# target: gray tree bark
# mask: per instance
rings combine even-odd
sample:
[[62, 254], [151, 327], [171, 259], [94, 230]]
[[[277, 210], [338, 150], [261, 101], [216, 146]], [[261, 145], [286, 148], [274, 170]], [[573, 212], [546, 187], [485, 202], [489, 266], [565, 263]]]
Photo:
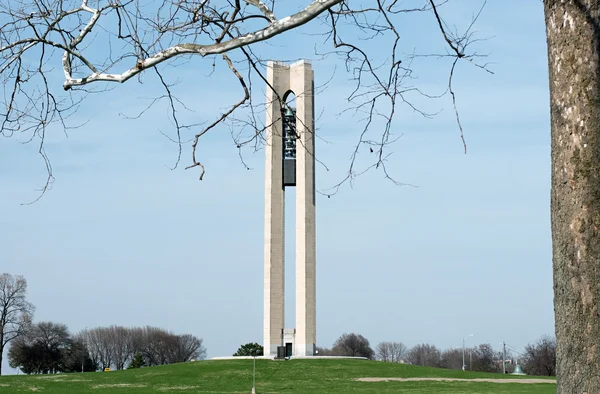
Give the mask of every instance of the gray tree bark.
[[557, 345], [557, 393], [600, 393], [600, 318], [598, 308], [598, 298], [600, 294], [600, 67], [599, 59], [600, 37], [599, 3], [595, 0], [544, 0], [550, 84], [552, 164], [551, 218], [552, 226], [555, 318]]

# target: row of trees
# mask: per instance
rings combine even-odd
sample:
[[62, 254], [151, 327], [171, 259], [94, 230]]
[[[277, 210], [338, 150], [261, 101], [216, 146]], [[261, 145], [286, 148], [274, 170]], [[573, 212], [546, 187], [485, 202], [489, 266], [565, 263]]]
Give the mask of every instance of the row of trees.
[[53, 322], [32, 323], [35, 307], [26, 299], [27, 291], [27, 283], [26, 278], [5, 273], [0, 275], [0, 372], [5, 348], [10, 344], [8, 359], [11, 367], [20, 369], [25, 373], [45, 373], [87, 371], [108, 368], [120, 370], [125, 368], [175, 363], [205, 358], [206, 350], [201, 339], [189, 334], [177, 335], [164, 329], [150, 326], [129, 328], [119, 326], [101, 327], [84, 330], [74, 335], [70, 333], [66, 325]]
[[115, 325], [108, 327], [100, 327], [81, 331], [76, 337], [88, 348], [90, 358], [102, 368], [112, 368], [118, 370], [126, 369], [135, 358], [138, 365], [142, 360], [142, 365], [150, 366], [183, 362], [206, 358], [206, 351], [202, 339], [190, 334], [177, 335], [164, 329], [150, 326], [129, 328]]
[[[556, 340], [548, 336], [543, 336], [535, 342], [526, 345], [524, 353], [516, 352], [512, 350], [505, 356], [502, 351], [494, 350], [490, 344], [481, 344], [474, 347], [466, 348], [464, 354], [466, 367], [470, 370], [481, 372], [502, 372], [502, 360], [505, 359], [505, 370], [509, 373], [513, 371], [517, 361], [525, 372], [530, 375], [556, 376]], [[377, 359], [382, 361], [403, 362], [419, 365], [452, 369], [461, 369], [463, 364], [463, 348], [453, 348], [442, 351], [432, 344], [419, 344], [410, 349], [400, 343], [388, 342], [382, 342], [377, 347]]]
[[150, 326], [129, 328], [119, 326], [101, 327], [84, 330], [74, 335], [70, 334], [66, 325], [52, 322], [39, 322], [28, 326], [22, 335], [14, 340], [9, 350], [8, 359], [11, 367], [20, 369], [26, 374], [39, 374], [63, 372], [79, 372], [101, 370], [108, 368], [119, 370], [147, 366], [184, 362], [205, 357], [207, 351], [202, 344], [202, 340], [190, 334], [176, 335], [164, 329]]
[[[383, 341], [378, 344], [373, 351], [368, 340], [362, 335], [353, 333], [347, 334], [345, 333], [337, 339], [331, 349], [325, 348], [317, 348], [318, 355], [331, 356], [355, 356], [387, 362], [405, 363], [417, 365], [451, 369], [463, 369], [463, 348], [452, 348], [442, 351], [434, 345], [422, 343], [410, 348], [400, 342]], [[517, 355], [509, 355], [505, 360], [505, 368], [507, 372], [511, 373], [518, 359], [524, 371], [531, 375], [541, 375], [554, 376], [556, 372], [556, 342], [554, 338], [543, 336], [536, 342], [526, 345], [524, 353], [517, 353]], [[464, 352], [464, 361], [467, 369], [480, 372], [502, 372], [503, 351], [494, 350], [490, 344], [481, 344], [474, 347], [466, 348]]]
[[[42, 373], [88, 371], [107, 368], [119, 370], [127, 368], [175, 363], [206, 358], [206, 350], [201, 339], [189, 334], [177, 335], [164, 329], [150, 326], [129, 328], [115, 325], [84, 330], [72, 336], [66, 325], [52, 322], [32, 323], [34, 306], [26, 300], [27, 282], [22, 276], [13, 276], [5, 273], [0, 276], [0, 355], [8, 343], [12, 341], [8, 356], [11, 367], [20, 369], [25, 373]], [[403, 362], [418, 365], [456, 369], [461, 369], [463, 365], [462, 349], [450, 349], [443, 351], [431, 344], [419, 344], [410, 349], [400, 342], [380, 342], [374, 351], [365, 337], [355, 333], [345, 333], [336, 340], [331, 349], [317, 347], [318, 355], [347, 356], [357, 356], [389, 362]], [[520, 358], [522, 366], [527, 373], [534, 375], [556, 375], [556, 339], [545, 336], [534, 343], [528, 344]], [[485, 372], [501, 372], [503, 355], [487, 343], [465, 350], [468, 357], [468, 369]], [[249, 343], [240, 347], [234, 356], [254, 355], [259, 356], [263, 354], [262, 346], [256, 343]], [[2, 363], [0, 356], [0, 371]]]
[[[452, 348], [442, 351], [434, 345], [428, 344], [420, 344], [415, 346], [404, 354], [404, 362], [417, 365], [454, 369], [462, 369], [463, 365], [463, 348]], [[502, 352], [495, 351], [490, 344], [481, 344], [475, 347], [465, 349], [465, 364], [468, 370], [483, 372], [502, 372]]]

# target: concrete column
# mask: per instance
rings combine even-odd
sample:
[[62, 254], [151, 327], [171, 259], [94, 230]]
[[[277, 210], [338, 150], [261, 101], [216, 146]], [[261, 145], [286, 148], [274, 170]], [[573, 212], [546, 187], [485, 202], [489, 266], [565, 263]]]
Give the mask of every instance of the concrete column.
[[[282, 127], [280, 106], [275, 93], [267, 87], [266, 119], [267, 125], [266, 134], [265, 193], [265, 219], [264, 284], [264, 334], [263, 338], [264, 354], [272, 356], [276, 355], [277, 347], [282, 344], [282, 330], [284, 326], [284, 245], [285, 241], [284, 230], [284, 190], [282, 180]], [[280, 71], [286, 70], [287, 66], [269, 62], [267, 70], [267, 79], [278, 92], [289, 85], [289, 73]]]
[[296, 294], [296, 332], [295, 355], [300, 356], [314, 356], [314, 346], [316, 342], [316, 238], [315, 213], [314, 128], [314, 79], [313, 70], [309, 62], [302, 61], [292, 65], [290, 69], [290, 89], [295, 92], [297, 113], [296, 127], [299, 138], [296, 144], [297, 148], [296, 159]]

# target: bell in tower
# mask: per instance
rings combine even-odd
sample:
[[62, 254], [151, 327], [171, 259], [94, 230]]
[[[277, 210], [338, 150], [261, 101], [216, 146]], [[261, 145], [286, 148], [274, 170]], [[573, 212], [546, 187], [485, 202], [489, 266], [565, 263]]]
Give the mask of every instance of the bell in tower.
[[283, 158], [282, 162], [283, 168], [283, 186], [296, 186], [296, 141], [297, 137], [296, 128], [296, 109], [286, 106], [282, 111], [283, 133]]

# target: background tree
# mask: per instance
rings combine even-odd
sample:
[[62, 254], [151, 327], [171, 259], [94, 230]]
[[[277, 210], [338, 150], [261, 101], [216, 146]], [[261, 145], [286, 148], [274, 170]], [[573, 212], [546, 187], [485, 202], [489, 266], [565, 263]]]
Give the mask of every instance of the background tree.
[[112, 367], [114, 362], [113, 360], [114, 354], [110, 336], [107, 329], [102, 327], [101, 327], [91, 329], [82, 331], [81, 336], [90, 352], [90, 356], [96, 365], [97, 364], [101, 370]]
[[64, 361], [71, 343], [70, 335], [66, 325], [52, 322], [40, 322], [35, 324], [29, 325], [24, 334], [11, 344], [8, 355], [9, 363], [12, 368], [21, 368], [24, 373], [30, 373], [43, 374], [60, 372], [64, 370]]
[[375, 353], [371, 347], [368, 340], [360, 334], [350, 333], [351, 334], [344, 333], [335, 342], [332, 349], [332, 354], [338, 356], [365, 357], [369, 359], [374, 359]]
[[150, 366], [168, 364], [169, 360], [170, 333], [163, 329], [156, 327], [146, 326], [143, 330], [144, 344], [143, 353], [145, 357], [146, 365]]
[[112, 355], [112, 360], [116, 370], [123, 370], [133, 355], [131, 347], [130, 333], [127, 328], [113, 325], [105, 329], [106, 340], [110, 342], [110, 347]]
[[[114, 325], [107, 327], [100, 327], [84, 330], [76, 336], [87, 346], [90, 358], [95, 365], [102, 369], [109, 367], [119, 370], [127, 368], [134, 358], [141, 355], [144, 366], [149, 366], [185, 362], [195, 359], [202, 359], [206, 357], [206, 349], [203, 345], [202, 339], [190, 334], [176, 335], [164, 329], [150, 326], [128, 328]], [[139, 360], [135, 362], [139, 364]]]
[[441, 358], [441, 353], [439, 349], [434, 345], [426, 344], [420, 344], [413, 347], [408, 353], [407, 358], [410, 364], [417, 365], [435, 367], [439, 367]]
[[547, 336], [543, 336], [534, 343], [527, 344], [525, 347], [525, 353], [522, 359], [522, 367], [525, 372], [530, 375], [552, 376], [556, 375], [556, 341], [554, 338]]
[[73, 338], [70, 342], [69, 346], [65, 351], [63, 355], [61, 372], [92, 372], [97, 370], [98, 366], [91, 357], [86, 345], [81, 339]]
[[402, 343], [398, 342], [382, 342], [378, 344], [376, 349], [377, 359], [387, 362], [403, 362], [407, 354], [408, 350], [406, 346]]
[[1, 373], [4, 350], [8, 343], [22, 335], [31, 322], [34, 310], [34, 306], [26, 300], [27, 287], [27, 283], [24, 277], [20, 276], [13, 276], [7, 273], [0, 274], [0, 375]]
[[234, 356], [261, 356], [264, 354], [263, 351], [263, 347], [257, 343], [246, 343], [248, 344], [241, 345], [238, 349], [233, 355]]
[[44, 355], [43, 350], [40, 346], [30, 342], [23, 336], [20, 336], [12, 342], [8, 352], [8, 356], [9, 366], [12, 368], [19, 368], [24, 374], [41, 373], [42, 367], [42, 362]]
[[[451, 348], [442, 352], [440, 356], [439, 367], [444, 368], [458, 370], [462, 370], [462, 349]], [[412, 356], [418, 360], [418, 356], [416, 354]]]
[[172, 362], [185, 362], [193, 360], [200, 360], [206, 358], [206, 349], [203, 345], [203, 340], [190, 334], [175, 335], [174, 347], [172, 355]]
[[499, 366], [498, 362], [497, 354], [494, 350], [490, 344], [481, 344], [473, 349], [472, 350], [472, 357], [469, 353], [469, 360], [473, 362], [469, 367], [471, 370], [481, 372], [501, 372], [501, 363]]
[[101, 362], [102, 357], [101, 346], [96, 334], [95, 330], [84, 329], [74, 337], [83, 342], [88, 350], [89, 357], [99, 370], [99, 368], [104, 368]]

